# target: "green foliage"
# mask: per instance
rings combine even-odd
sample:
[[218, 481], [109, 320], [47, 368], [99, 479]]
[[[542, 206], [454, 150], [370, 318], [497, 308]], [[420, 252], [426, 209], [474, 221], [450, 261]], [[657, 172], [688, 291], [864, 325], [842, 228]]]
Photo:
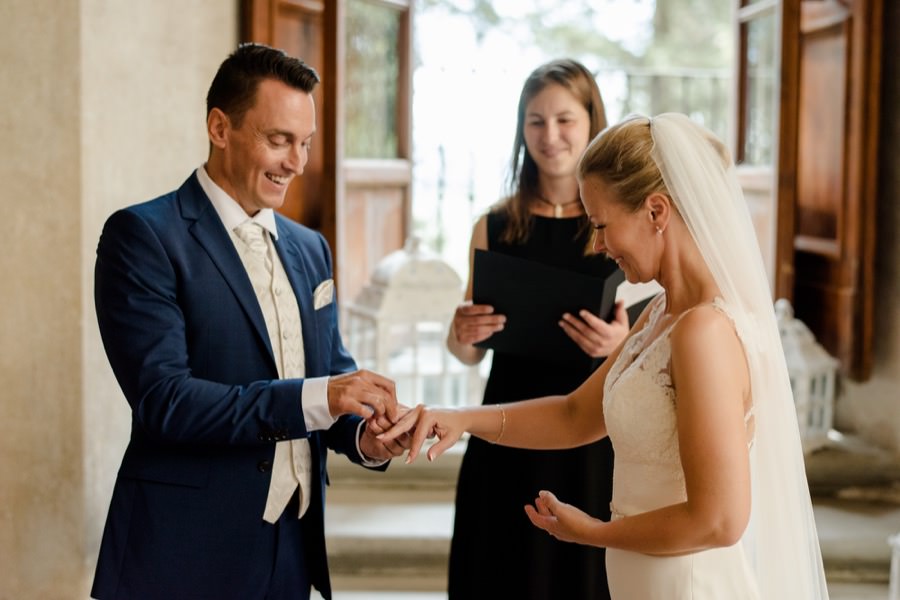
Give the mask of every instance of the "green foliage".
[[[587, 63], [592, 62], [607, 65], [633, 65], [640, 64], [640, 59], [618, 42], [610, 39], [594, 29], [585, 27], [582, 21], [560, 23], [549, 26], [541, 26], [541, 15], [530, 15], [526, 20], [533, 36], [533, 43], [544, 50], [548, 55], [573, 57]], [[588, 61], [587, 57], [594, 59]]]
[[[500, 14], [490, 0], [418, 0], [418, 10], [424, 12], [439, 10], [469, 19], [480, 40], [492, 29], [520, 35], [522, 44], [540, 47], [547, 55], [579, 58], [588, 63], [612, 66], [727, 67], [731, 65], [733, 30], [732, 15], [733, 3], [721, 0], [596, 0], [586, 2], [574, 0], [563, 1], [541, 0], [521, 1], [516, 14]], [[628, 4], [653, 6], [646, 43], [640, 51], [629, 50], [634, 41], [615, 39], [603, 33], [597, 23], [610, 22], [614, 31], [616, 18]]]
[[[648, 114], [675, 111], [691, 114], [723, 137], [727, 135], [729, 97], [732, 87], [730, 80], [734, 48], [733, 2], [718, 0], [594, 0], [586, 1], [520, 0], [516, 3], [482, 0], [419, 0], [419, 11], [439, 11], [469, 20], [479, 40], [491, 32], [512, 36], [524, 47], [538, 48], [547, 57], [567, 56], [579, 60], [598, 74], [598, 80], [611, 76], [624, 77], [625, 92], [621, 97], [620, 116], [633, 112]], [[622, 32], [633, 32], [630, 39], [621, 39]], [[644, 27], [634, 20], [644, 14]]]
[[478, 39], [481, 40], [488, 31], [502, 25], [502, 17], [495, 11], [492, 0], [419, 0], [416, 10], [427, 11], [436, 9], [443, 10], [452, 15], [460, 15], [470, 18]]
[[688, 66], [693, 68], [706, 67], [730, 67], [733, 50], [733, 26], [732, 17], [733, 3], [719, 0], [657, 0], [653, 20], [653, 40], [644, 57], [644, 66]]

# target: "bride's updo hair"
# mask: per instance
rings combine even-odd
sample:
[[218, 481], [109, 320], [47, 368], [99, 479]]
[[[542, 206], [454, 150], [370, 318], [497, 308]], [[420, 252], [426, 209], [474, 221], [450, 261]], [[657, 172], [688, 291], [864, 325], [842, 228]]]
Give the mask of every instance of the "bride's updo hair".
[[[651, 129], [653, 120], [645, 116], [633, 115], [599, 133], [589, 144], [583, 153], [576, 168], [576, 176], [581, 183], [589, 176], [599, 177], [613, 189], [621, 203], [632, 212], [639, 210], [646, 198], [653, 193], [662, 193], [672, 198], [661, 173], [652, 156], [654, 145]], [[703, 129], [702, 133], [722, 162], [723, 169], [727, 171], [733, 164], [729, 151], [720, 140]]]
[[649, 195], [653, 193], [669, 194], [660, 171], [651, 156], [653, 144], [650, 128], [650, 121], [647, 117], [633, 116], [621, 122], [605, 129], [591, 141], [583, 153], [576, 168], [576, 175], [579, 181], [591, 176], [598, 177], [611, 187], [623, 205], [633, 212], [638, 210]]

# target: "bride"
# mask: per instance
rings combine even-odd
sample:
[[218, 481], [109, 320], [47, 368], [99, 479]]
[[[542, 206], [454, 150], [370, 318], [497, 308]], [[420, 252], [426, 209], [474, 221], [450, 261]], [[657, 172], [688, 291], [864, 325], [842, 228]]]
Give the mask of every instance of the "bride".
[[581, 197], [594, 231], [594, 249], [615, 259], [631, 283], [657, 281], [663, 288], [610, 358], [573, 393], [503, 405], [471, 407], [459, 410], [416, 407], [384, 435], [388, 439], [415, 428], [407, 463], [415, 459], [428, 437], [440, 438], [426, 453], [431, 461], [466, 433], [508, 446], [547, 449], [579, 446], [609, 435], [615, 451], [612, 516], [609, 523], [596, 519], [543, 490], [525, 510], [533, 525], [564, 541], [606, 547], [611, 596], [617, 600], [729, 599], [802, 600], [828, 598], [806, 478], [794, 406], [768, 285], [749, 214], [726, 149], [712, 134], [683, 115], [665, 114], [653, 118], [633, 117], [600, 133], [586, 149], [577, 168]]

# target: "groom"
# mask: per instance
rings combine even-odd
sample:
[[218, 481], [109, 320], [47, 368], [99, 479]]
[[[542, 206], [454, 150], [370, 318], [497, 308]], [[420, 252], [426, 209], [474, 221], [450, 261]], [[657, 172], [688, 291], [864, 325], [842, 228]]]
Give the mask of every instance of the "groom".
[[367, 467], [385, 469], [387, 460], [402, 453], [407, 442], [382, 444], [374, 436], [400, 415], [392, 380], [357, 369], [344, 347], [338, 329], [330, 253], [324, 237], [277, 214], [290, 181], [303, 172], [316, 123], [312, 91], [319, 79], [315, 71], [300, 61], [263, 45], [242, 45], [220, 65], [207, 96], [208, 159], [175, 192], [116, 212], [108, 219], [99, 242], [95, 272], [95, 307], [107, 356], [132, 411], [132, 433], [114, 487], [91, 596], [102, 599], [308, 599], [314, 585], [326, 599], [331, 597], [324, 541], [324, 499], [327, 447]]

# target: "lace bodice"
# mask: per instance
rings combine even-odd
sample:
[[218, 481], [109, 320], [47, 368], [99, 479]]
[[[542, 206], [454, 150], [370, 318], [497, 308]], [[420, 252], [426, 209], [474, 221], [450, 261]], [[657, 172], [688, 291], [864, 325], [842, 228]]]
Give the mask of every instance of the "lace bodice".
[[[680, 316], [663, 325], [665, 297], [661, 295], [652, 301], [650, 315], [645, 326], [627, 341], [606, 379], [603, 404], [606, 427], [615, 451], [612, 511], [619, 517], [644, 512], [686, 500], [684, 475], [680, 460], [676, 415], [676, 399], [670, 373], [671, 352], [670, 333]], [[728, 314], [720, 299], [712, 304]]]

